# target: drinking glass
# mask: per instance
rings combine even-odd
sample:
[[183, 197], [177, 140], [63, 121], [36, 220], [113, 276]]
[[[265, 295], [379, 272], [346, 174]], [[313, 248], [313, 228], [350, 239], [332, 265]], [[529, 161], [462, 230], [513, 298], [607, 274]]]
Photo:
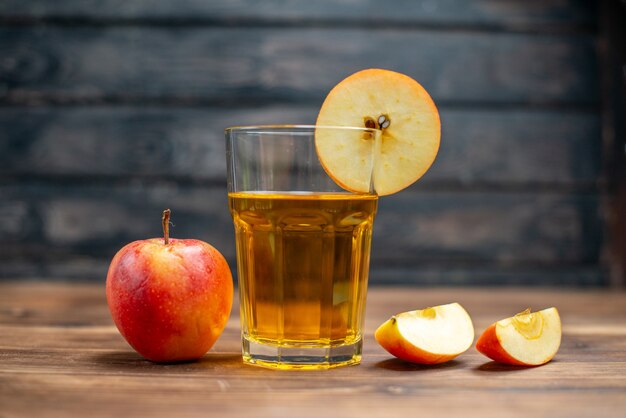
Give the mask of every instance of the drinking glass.
[[[381, 139], [380, 131], [366, 128], [280, 125], [266, 126], [232, 127], [225, 130], [227, 155], [229, 208], [234, 222], [236, 241], [238, 284], [241, 314], [243, 359], [245, 363], [280, 369], [322, 369], [359, 363], [361, 359], [364, 315], [369, 266], [372, 231], [378, 198], [373, 188], [372, 175], [376, 145]], [[316, 134], [332, 135], [340, 143], [347, 141], [360, 141], [371, 153], [359, 162], [368, 176], [358, 181], [367, 185], [368, 192], [357, 193], [344, 190], [328, 174], [318, 158], [315, 143]]]

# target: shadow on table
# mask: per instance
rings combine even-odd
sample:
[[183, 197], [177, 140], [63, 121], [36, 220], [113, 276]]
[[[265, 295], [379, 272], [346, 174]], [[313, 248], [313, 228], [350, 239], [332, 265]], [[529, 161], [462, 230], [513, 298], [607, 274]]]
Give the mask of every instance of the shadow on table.
[[[445, 363], [430, 365], [415, 364], [394, 358], [375, 363], [373, 367], [395, 371], [427, 371], [442, 370], [456, 368], [469, 368], [463, 361], [453, 360]], [[536, 368], [532, 366], [522, 366], [508, 365], [492, 361], [490, 361], [470, 369], [475, 373], [481, 374], [488, 373], [511, 373], [524, 371]]]
[[375, 363], [374, 366], [378, 368], [395, 371], [423, 371], [438, 370], [452, 368], [460, 366], [462, 362], [455, 360], [449, 361], [449, 362], [431, 365], [426, 365], [411, 363], [395, 358], [382, 361]]
[[166, 363], [158, 363], [147, 360], [135, 352], [129, 351], [117, 351], [115, 352], [100, 353], [93, 356], [93, 362], [103, 369], [121, 371], [119, 370], [148, 372], [155, 371], [161, 372], [166, 371], [181, 371], [193, 370], [222, 369], [239, 367], [242, 362], [240, 354], [209, 353], [200, 359], [196, 360]]
[[490, 373], [494, 372], [501, 373], [519, 372], [535, 368], [536, 367], [530, 366], [522, 366], [510, 365], [499, 363], [494, 361], [490, 361], [474, 368], [473, 371], [478, 372], [486, 372]]

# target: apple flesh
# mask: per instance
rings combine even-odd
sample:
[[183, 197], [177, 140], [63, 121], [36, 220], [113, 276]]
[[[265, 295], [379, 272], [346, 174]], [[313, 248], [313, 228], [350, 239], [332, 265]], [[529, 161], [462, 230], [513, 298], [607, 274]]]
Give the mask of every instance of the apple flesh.
[[[417, 81], [406, 75], [392, 71], [374, 68], [362, 70], [349, 76], [336, 85], [328, 94], [319, 112], [316, 125], [373, 128], [380, 129], [382, 137], [378, 149], [370, 143], [373, 138], [357, 130], [341, 132], [334, 130], [317, 129], [315, 143], [320, 162], [330, 177], [343, 188], [356, 192], [369, 192], [372, 176], [376, 193], [381, 196], [393, 194], [411, 185], [426, 173], [434, 161], [440, 147], [441, 125], [438, 109], [429, 94]], [[375, 157], [372, 168], [372, 153]]]
[[549, 362], [556, 354], [559, 348], [561, 340], [561, 322], [557, 308], [552, 307], [532, 314], [529, 309], [512, 317], [501, 320], [489, 326], [478, 339], [476, 346], [478, 351], [495, 361], [506, 364], [525, 366], [537, 366]]
[[113, 258], [107, 275], [106, 286], [107, 301], [113, 320], [126, 341], [142, 356], [156, 362], [171, 362], [198, 359], [208, 351], [223, 331], [231, 311], [233, 296], [233, 284], [231, 272], [225, 259], [215, 248], [205, 242], [191, 239], [169, 239], [166, 233], [166, 238], [156, 238], [132, 242], [121, 249]]
[[419, 310], [405, 312], [394, 316], [380, 326], [375, 333], [375, 337], [379, 344], [391, 354], [405, 361], [423, 364], [433, 364], [442, 363], [453, 359], [468, 349], [472, 344], [474, 337], [474, 329], [470, 316], [458, 302]]

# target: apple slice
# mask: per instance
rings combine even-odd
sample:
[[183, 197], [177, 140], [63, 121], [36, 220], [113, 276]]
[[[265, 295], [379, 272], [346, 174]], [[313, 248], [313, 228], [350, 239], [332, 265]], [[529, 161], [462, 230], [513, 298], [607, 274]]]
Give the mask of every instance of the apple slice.
[[476, 346], [478, 351], [495, 361], [512, 365], [535, 366], [545, 364], [553, 358], [559, 349], [561, 338], [561, 322], [557, 308], [552, 307], [541, 311], [532, 313], [528, 309], [512, 317], [501, 320], [489, 326], [478, 339]]
[[474, 337], [474, 328], [470, 317], [463, 307], [457, 303], [452, 303], [418, 310], [401, 313], [393, 316], [379, 327], [375, 333], [375, 337], [381, 346], [391, 354], [405, 361], [423, 364], [436, 364], [451, 360], [467, 350], [472, 344]]
[[[375, 128], [383, 131], [380, 145], [376, 150], [373, 172], [374, 188], [378, 195], [389, 195], [404, 189], [420, 178], [431, 166], [438, 152], [440, 141], [440, 118], [433, 100], [420, 84], [406, 75], [384, 69], [367, 69], [349, 76], [334, 87], [327, 96], [320, 110], [316, 124], [320, 126], [345, 126]], [[358, 131], [343, 136], [329, 130], [319, 129], [316, 133], [316, 147], [320, 161], [330, 177], [344, 188], [356, 192], [368, 192], [372, 170], [369, 164], [372, 148], [363, 143], [371, 140]]]

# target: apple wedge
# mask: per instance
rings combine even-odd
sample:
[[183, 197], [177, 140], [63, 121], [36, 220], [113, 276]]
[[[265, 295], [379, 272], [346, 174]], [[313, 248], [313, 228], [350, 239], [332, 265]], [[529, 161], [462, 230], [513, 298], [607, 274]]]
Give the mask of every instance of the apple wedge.
[[442, 363], [453, 359], [468, 349], [472, 344], [474, 337], [474, 328], [470, 317], [464, 308], [458, 303], [453, 303], [402, 313], [393, 316], [379, 327], [375, 333], [375, 338], [383, 348], [396, 357], [409, 362], [424, 364], [433, 364]]
[[530, 366], [536, 366], [544, 364], [550, 361], [558, 351], [561, 340], [561, 322], [557, 308], [552, 307], [533, 313], [528, 309], [512, 317], [501, 320], [489, 326], [479, 338], [476, 344], [477, 350], [486, 356], [497, 362], [513, 365]]
[[321, 108], [316, 122], [318, 126], [345, 126], [379, 129], [382, 133], [380, 143], [376, 148], [373, 172], [368, 165], [372, 150], [364, 141], [372, 141], [371, 136], [364, 136], [358, 130], [352, 135], [339, 135], [330, 130], [319, 129], [316, 133], [316, 149], [321, 163], [330, 177], [339, 185], [353, 192], [369, 192], [370, 181], [372, 177], [376, 193], [381, 196], [395, 193], [409, 186], [420, 178], [431, 166], [438, 152], [440, 141], [440, 120], [438, 111], [431, 97], [417, 81], [403, 74], [383, 69], [366, 69], [358, 72], [344, 79], [331, 90]]

